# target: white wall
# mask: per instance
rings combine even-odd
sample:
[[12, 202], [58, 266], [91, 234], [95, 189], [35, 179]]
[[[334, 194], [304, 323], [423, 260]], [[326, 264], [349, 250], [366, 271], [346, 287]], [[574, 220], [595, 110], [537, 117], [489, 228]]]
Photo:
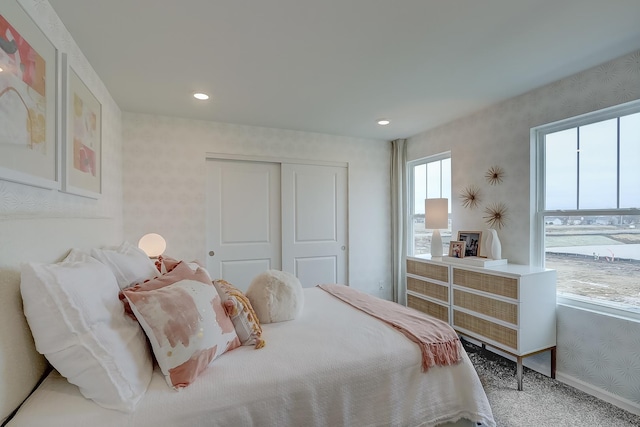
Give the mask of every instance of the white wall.
[[[122, 163], [121, 114], [120, 110], [48, 2], [37, 0], [19, 0], [25, 9], [57, 49], [68, 54], [69, 62], [101, 103], [103, 132], [102, 147], [103, 193], [99, 200], [90, 199], [63, 193], [0, 180], [0, 268], [17, 268], [17, 261], [52, 261], [64, 254], [64, 250], [54, 253], [28, 250], [30, 246], [36, 248], [44, 247], [43, 240], [52, 239], [45, 231], [54, 229], [58, 236], [68, 231], [67, 249], [76, 244], [80, 245], [89, 241], [111, 244], [118, 243], [122, 238]], [[93, 218], [100, 226], [93, 232], [89, 226], [86, 236], [78, 236], [73, 223], [74, 217], [85, 223]], [[16, 228], [28, 231], [20, 237], [20, 242], [13, 242]], [[18, 246], [26, 253], [15, 253]], [[109, 224], [108, 232], [104, 233], [104, 224]], [[102, 240], [105, 235], [109, 236], [106, 242]], [[28, 230], [38, 230], [37, 234]], [[33, 259], [37, 255], [41, 259]]]
[[[483, 219], [485, 205], [492, 202], [503, 202], [509, 207], [506, 227], [499, 231], [503, 256], [511, 262], [526, 264], [531, 259], [530, 218], [530, 129], [536, 126], [634, 100], [640, 98], [640, 50], [630, 54], [503, 102], [438, 128], [417, 135], [409, 139], [408, 160], [452, 150], [452, 220], [454, 230], [482, 230], [488, 228]], [[611, 345], [609, 335], [612, 330], [624, 331], [625, 335], [637, 337], [640, 324], [607, 316], [607, 328], [599, 328], [603, 317], [586, 311], [577, 317], [576, 311], [565, 306], [558, 306], [558, 372], [579, 380], [574, 385], [603, 391], [619, 398], [621, 402], [632, 402], [636, 411], [640, 414], [640, 368], [629, 374], [628, 365], [640, 367], [640, 342], [636, 339], [631, 347]], [[466, 209], [461, 206], [459, 195], [464, 188], [475, 183], [481, 190], [481, 206], [477, 209]], [[490, 166], [501, 166], [505, 171], [504, 183], [494, 186], [489, 185], [483, 176]], [[575, 331], [582, 331], [583, 341], [580, 347], [571, 345], [569, 339]]]
[[[342, 137], [322, 134], [174, 118], [151, 115], [123, 113], [124, 162], [124, 235], [127, 240], [135, 242], [146, 233], [157, 232], [167, 239], [166, 254], [183, 259], [195, 259], [203, 261], [206, 253], [205, 224], [205, 160], [207, 152], [280, 158], [349, 162], [349, 285], [391, 299], [390, 280], [390, 142]], [[378, 281], [382, 281], [386, 289], [381, 293], [378, 288]]]

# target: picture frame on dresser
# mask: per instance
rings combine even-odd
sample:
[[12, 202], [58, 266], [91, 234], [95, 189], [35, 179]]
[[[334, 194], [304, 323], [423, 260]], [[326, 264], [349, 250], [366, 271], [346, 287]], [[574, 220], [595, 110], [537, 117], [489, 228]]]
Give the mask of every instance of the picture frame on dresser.
[[465, 242], [465, 256], [481, 257], [482, 235], [482, 231], [458, 231], [457, 237], [457, 241], [461, 241]]
[[54, 45], [38, 27], [23, 7], [15, 0], [0, 2], [0, 76], [0, 179], [47, 189], [60, 189], [59, 147], [57, 119], [58, 71], [59, 65], [58, 52]]
[[465, 254], [465, 250], [466, 242], [464, 241], [450, 241], [448, 257], [459, 258], [464, 258]]
[[67, 54], [62, 53], [61, 58], [63, 74], [62, 79], [63, 92], [62, 109], [65, 118], [62, 122], [63, 143], [62, 148], [62, 169], [63, 173], [62, 186], [62, 191], [73, 194], [96, 199], [100, 197], [102, 190], [102, 105], [70, 64]]

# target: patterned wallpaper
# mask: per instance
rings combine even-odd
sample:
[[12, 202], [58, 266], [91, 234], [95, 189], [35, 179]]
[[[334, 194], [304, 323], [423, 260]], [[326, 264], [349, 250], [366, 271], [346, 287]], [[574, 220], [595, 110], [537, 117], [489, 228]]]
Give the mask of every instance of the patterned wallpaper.
[[[528, 264], [530, 256], [530, 128], [630, 101], [640, 98], [640, 50], [502, 102], [438, 128], [424, 132], [409, 139], [408, 160], [452, 150], [452, 217], [454, 230], [480, 230], [488, 228], [482, 219], [484, 206], [494, 202], [505, 202], [509, 208], [506, 226], [498, 232], [502, 245], [502, 253], [510, 262]], [[611, 345], [615, 337], [638, 336], [640, 323], [595, 314], [558, 306], [558, 371], [566, 374], [593, 387], [604, 390], [634, 403], [640, 414], [640, 394], [637, 368], [635, 376], [628, 375], [629, 366], [640, 367], [640, 342], [636, 339], [621, 345]], [[481, 206], [475, 210], [462, 208], [457, 196], [466, 186], [476, 184], [481, 190]], [[503, 184], [490, 186], [483, 176], [491, 166], [501, 166], [505, 172]], [[576, 336], [582, 337], [578, 346]]]
[[[124, 237], [134, 243], [145, 233], [156, 232], [164, 236], [167, 241], [166, 254], [176, 257], [204, 261], [206, 251], [205, 220], [205, 160], [207, 152], [286, 159], [306, 159], [349, 163], [349, 282], [353, 286], [387, 298], [391, 298], [390, 281], [390, 143], [383, 141], [342, 137], [322, 134], [130, 113], [123, 113], [124, 165]], [[379, 291], [379, 280], [385, 285], [384, 291]]]
[[0, 219], [6, 224], [13, 219], [31, 218], [44, 221], [48, 218], [112, 218], [116, 227], [113, 231], [114, 241], [122, 238], [122, 168], [121, 113], [119, 108], [48, 2], [44, 0], [20, 0], [20, 2], [49, 39], [59, 51], [67, 53], [69, 62], [101, 103], [103, 116], [102, 122], [103, 128], [102, 152], [103, 160], [103, 193], [99, 200], [90, 199], [55, 191], [41, 189], [25, 185], [0, 180]]
[[582, 309], [560, 305], [558, 312], [558, 347], [558, 371], [572, 380], [576, 379], [593, 385], [614, 395], [622, 397], [640, 409], [640, 323], [598, 314]]

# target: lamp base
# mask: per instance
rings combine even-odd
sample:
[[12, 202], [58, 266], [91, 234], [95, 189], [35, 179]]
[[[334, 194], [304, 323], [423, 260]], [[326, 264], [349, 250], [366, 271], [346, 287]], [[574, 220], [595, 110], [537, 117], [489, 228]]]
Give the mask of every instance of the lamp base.
[[431, 241], [431, 256], [434, 257], [442, 257], [443, 255], [443, 245], [440, 233], [438, 229], [434, 229]]

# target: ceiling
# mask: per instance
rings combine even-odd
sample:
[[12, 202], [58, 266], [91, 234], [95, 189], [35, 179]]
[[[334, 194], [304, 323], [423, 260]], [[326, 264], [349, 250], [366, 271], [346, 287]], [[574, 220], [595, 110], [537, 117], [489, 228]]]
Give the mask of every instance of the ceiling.
[[[387, 140], [407, 137], [640, 48], [640, 0], [186, 0], [48, 0], [122, 110], [206, 120]], [[201, 90], [212, 96], [208, 102], [196, 101], [191, 94]], [[384, 127], [375, 124], [378, 118], [391, 119], [391, 124]]]

